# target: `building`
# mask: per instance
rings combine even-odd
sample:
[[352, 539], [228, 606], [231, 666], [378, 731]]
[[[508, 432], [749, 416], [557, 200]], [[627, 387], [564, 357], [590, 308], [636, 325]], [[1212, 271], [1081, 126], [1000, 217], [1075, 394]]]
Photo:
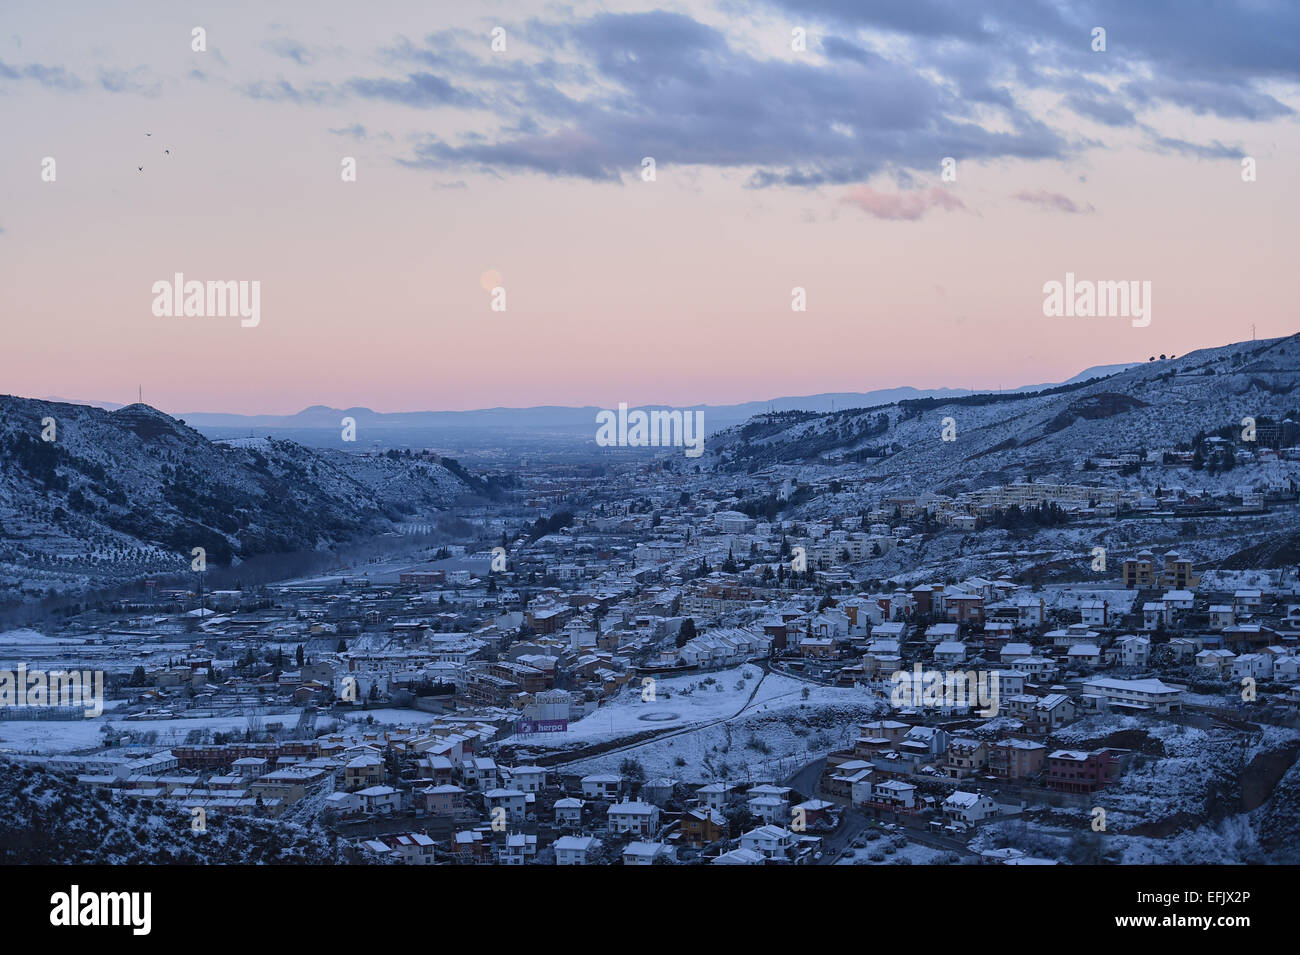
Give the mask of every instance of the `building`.
[[942, 803], [942, 809], [954, 825], [972, 826], [985, 819], [997, 815], [997, 806], [992, 797], [986, 794], [971, 792], [955, 791]]
[[1182, 710], [1184, 686], [1166, 684], [1156, 678], [1133, 680], [1124, 680], [1108, 678], [1098, 678], [1085, 683], [1083, 687], [1084, 697], [1098, 698], [1105, 704], [1097, 708], [1128, 711], [1166, 713]]
[[1119, 775], [1119, 760], [1111, 750], [1103, 749], [1086, 753], [1081, 751], [1059, 750], [1049, 753], [1046, 781], [1048, 788], [1064, 792], [1091, 793], [1103, 788]]
[[592, 836], [575, 836], [569, 835], [557, 839], [553, 844], [557, 865], [586, 865], [589, 861], [589, 855], [602, 845], [600, 840]]
[[653, 804], [639, 801], [625, 801], [610, 805], [607, 814], [609, 831], [619, 833], [633, 833], [645, 837], [650, 837], [658, 830], [660, 809]]

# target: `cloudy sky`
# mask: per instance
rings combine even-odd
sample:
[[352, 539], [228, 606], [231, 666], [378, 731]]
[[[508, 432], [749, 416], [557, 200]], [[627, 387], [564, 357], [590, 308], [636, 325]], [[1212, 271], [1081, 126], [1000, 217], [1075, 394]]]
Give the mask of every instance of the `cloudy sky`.
[[[375, 2], [110, 4], [7, 0], [0, 12], [0, 298], [0, 392], [97, 400], [145, 400], [167, 411], [291, 412], [315, 403], [388, 411], [525, 405], [722, 402], [905, 385], [995, 388], [1065, 378], [1090, 365], [1133, 360], [1297, 331], [1294, 288], [1300, 202], [1300, 4], [1278, 0], [1094, 0], [753, 0], [680, 4]], [[236, 317], [155, 317], [152, 286], [180, 271], [187, 279], [260, 281], [261, 323], [246, 329]], [[1151, 281], [1151, 320], [1043, 316], [1043, 285], [1070, 272], [1082, 279]], [[793, 288], [806, 289], [807, 311], [791, 311]], [[493, 286], [506, 289], [505, 311], [491, 310]], [[345, 156], [356, 160], [356, 182], [341, 177]], [[1244, 157], [1254, 159], [1256, 181], [1242, 181]], [[44, 159], [55, 159], [55, 181], [42, 181]], [[205, 30], [206, 50], [193, 50], [194, 28]]]

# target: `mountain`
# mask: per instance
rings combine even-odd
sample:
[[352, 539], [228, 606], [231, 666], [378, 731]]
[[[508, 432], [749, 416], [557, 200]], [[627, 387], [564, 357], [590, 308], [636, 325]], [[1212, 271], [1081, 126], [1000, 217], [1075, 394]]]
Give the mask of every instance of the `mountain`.
[[[1209, 434], [1225, 428], [1240, 431], [1243, 417], [1253, 417], [1262, 425], [1289, 417], [1300, 421], [1300, 335], [1282, 339], [1240, 343], [1128, 367], [1116, 373], [1029, 392], [909, 398], [880, 405], [827, 413], [785, 412], [763, 415], [710, 437], [702, 461], [722, 471], [750, 471], [773, 465], [852, 464], [852, 472], [886, 492], [957, 491], [1010, 480], [1075, 480], [1087, 459], [1190, 442], [1199, 431]], [[950, 417], [956, 440], [943, 441], [943, 426]]]
[[[188, 570], [191, 548], [205, 547], [208, 562], [219, 566], [258, 555], [316, 550], [392, 529], [395, 522], [428, 518], [471, 489], [466, 472], [410, 456], [365, 454], [307, 448], [289, 441], [260, 438], [213, 442], [185, 424], [143, 404], [132, 404], [116, 411], [0, 395], [0, 594], [40, 581], [53, 590], [120, 577]], [[41, 439], [51, 420], [53, 442]]]
[[[594, 440], [596, 407], [540, 406], [521, 408], [502, 407], [462, 411], [377, 412], [365, 407], [337, 408], [318, 404], [291, 415], [246, 415], [189, 411], [180, 418], [211, 438], [255, 435], [285, 437], [315, 447], [339, 447], [343, 418], [352, 418], [356, 425], [358, 440], [364, 445], [409, 447], [432, 446], [447, 442], [491, 444], [506, 436], [529, 441], [552, 439], [570, 441], [576, 437]], [[842, 408], [865, 407], [930, 397], [960, 397], [975, 393], [967, 389], [898, 387], [867, 392], [826, 393], [803, 396], [790, 396], [734, 404], [681, 406], [681, 410], [704, 411], [705, 433], [714, 433], [769, 411], [799, 410], [813, 412], [827, 412]], [[1121, 364], [1091, 368], [1071, 378], [1070, 382], [1117, 373], [1132, 366]], [[1024, 385], [1006, 393], [1038, 391], [1053, 385]], [[644, 409], [670, 409], [666, 404], [637, 405]]]

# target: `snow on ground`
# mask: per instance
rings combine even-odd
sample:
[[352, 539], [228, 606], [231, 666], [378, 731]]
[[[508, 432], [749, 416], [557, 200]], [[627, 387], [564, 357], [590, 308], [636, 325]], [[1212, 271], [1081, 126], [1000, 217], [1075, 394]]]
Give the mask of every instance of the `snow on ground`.
[[[656, 725], [636, 719], [653, 705], [676, 715], [663, 724], [681, 731], [569, 764], [570, 771], [586, 773], [618, 771], [624, 759], [636, 760], [650, 777], [665, 776], [687, 781], [784, 779], [808, 763], [849, 744], [856, 733], [856, 723], [886, 711], [886, 702], [860, 689], [813, 686], [779, 674], [767, 676], [752, 705], [734, 717], [753, 687], [753, 679], [742, 692], [734, 689], [743, 668], [665, 680], [669, 696], [664, 699], [661, 685], [656, 688], [656, 703], [640, 703], [639, 691], [613, 704], [613, 734], [605, 707], [582, 722], [592, 721], [585, 742], [617, 739]], [[711, 676], [725, 689], [721, 694], [701, 681]], [[697, 708], [676, 705], [703, 694]], [[674, 692], [673, 683], [687, 690], [696, 683], [695, 690], [685, 695]], [[553, 745], [563, 745], [563, 740], [545, 740]], [[533, 736], [525, 745], [539, 745]]]
[[1275, 571], [1263, 570], [1206, 570], [1201, 574], [1200, 589], [1207, 590], [1234, 591], [1240, 589], [1271, 589], [1276, 586], [1279, 574]]
[[67, 644], [78, 645], [86, 643], [84, 637], [58, 637], [48, 636], [31, 629], [20, 629], [0, 633], [0, 646], [28, 646], [42, 644]]
[[[859, 849], [847, 848], [842, 857], [836, 860], [835, 865], [871, 865], [914, 864], [921, 865], [934, 864], [943, 858], [952, 854], [949, 850], [937, 849], [914, 842], [910, 842], [901, 849], [895, 849], [893, 853], [885, 853], [885, 847], [891, 844], [892, 840], [888, 838], [870, 842], [866, 848]], [[883, 859], [875, 862], [869, 858], [874, 854], [883, 854]]]

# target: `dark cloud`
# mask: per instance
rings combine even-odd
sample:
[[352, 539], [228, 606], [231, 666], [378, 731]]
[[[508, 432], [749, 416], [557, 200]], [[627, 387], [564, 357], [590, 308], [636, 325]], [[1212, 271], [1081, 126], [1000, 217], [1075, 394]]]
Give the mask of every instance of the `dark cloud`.
[[422, 166], [464, 164], [612, 181], [636, 167], [643, 156], [654, 156], [662, 168], [673, 164], [754, 168], [751, 185], [813, 185], [857, 182], [890, 165], [935, 168], [944, 155], [1045, 157], [1059, 155], [1065, 143], [1044, 125], [1016, 112], [1013, 131], [994, 132], [959, 117], [965, 110], [958, 96], [910, 67], [832, 43], [832, 62], [761, 60], [731, 48], [721, 32], [676, 13], [602, 14], [575, 27], [568, 37], [573, 52], [590, 61], [600, 80], [597, 95], [579, 102], [555, 93], [539, 102], [527, 98], [535, 87], [522, 90], [527, 119], [519, 119], [518, 133], [454, 144], [441, 137], [427, 137], [407, 162]]

